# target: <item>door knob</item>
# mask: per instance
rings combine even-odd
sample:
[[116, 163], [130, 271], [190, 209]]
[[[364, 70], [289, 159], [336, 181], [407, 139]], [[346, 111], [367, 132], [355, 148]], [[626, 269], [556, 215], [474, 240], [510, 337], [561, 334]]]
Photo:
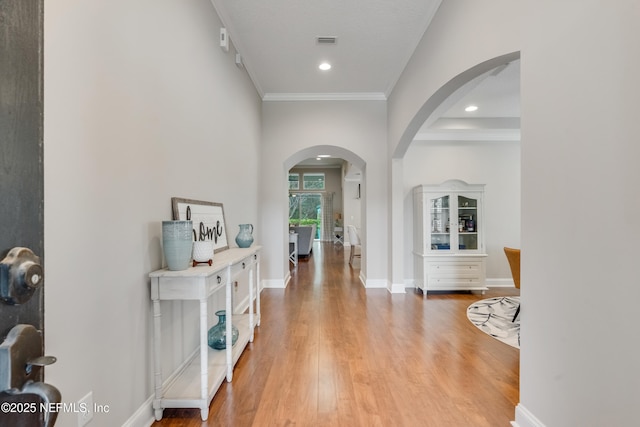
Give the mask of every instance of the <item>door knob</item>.
[[30, 249], [22, 247], [15, 247], [9, 251], [7, 255], [0, 263], [0, 298], [6, 303], [12, 305], [18, 305], [28, 301], [43, 281], [43, 271], [39, 257], [34, 254]]

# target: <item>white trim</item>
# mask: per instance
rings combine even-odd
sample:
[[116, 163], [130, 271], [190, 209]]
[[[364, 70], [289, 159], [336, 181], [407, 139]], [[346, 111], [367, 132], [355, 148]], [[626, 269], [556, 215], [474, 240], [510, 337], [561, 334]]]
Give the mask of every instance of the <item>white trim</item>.
[[284, 279], [284, 288], [286, 288], [290, 282], [292, 278], [290, 271], [287, 271], [287, 272]]
[[406, 285], [401, 283], [392, 283], [391, 286], [390, 293], [398, 293], [402, 294], [406, 293]]
[[370, 279], [364, 280], [362, 273], [361, 275], [361, 281], [365, 284], [365, 288], [370, 289], [378, 288], [379, 289], [389, 289], [388, 282], [387, 280], [381, 279]]
[[487, 278], [486, 281], [486, 285], [487, 287], [496, 288], [515, 288], [515, 285], [513, 279], [507, 278]]
[[361, 93], [268, 93], [264, 94], [262, 100], [266, 102], [273, 101], [386, 101], [387, 99], [384, 93], [376, 93], [378, 92], [368, 93], [365, 92]]
[[404, 284], [405, 289], [410, 288], [417, 288], [415, 279], [405, 279]]
[[149, 427], [155, 422], [153, 406], [153, 401], [154, 397], [152, 394], [132, 415], [132, 416], [123, 423], [121, 427]]
[[[150, 427], [155, 421], [153, 405], [154, 395], [151, 395], [134, 413], [123, 425], [123, 427]], [[170, 375], [163, 382], [162, 388], [164, 389], [174, 382], [183, 371], [191, 362], [194, 358], [198, 357], [199, 351], [199, 346], [188, 356], [185, 359], [179, 367]], [[149, 417], [148, 419], [144, 412], [148, 412]]]
[[512, 427], [545, 427], [545, 425], [539, 420], [519, 402], [515, 410], [515, 416], [516, 420], [511, 422]]
[[287, 276], [282, 280], [276, 279], [266, 280], [262, 280], [262, 289], [269, 288], [285, 289], [287, 286], [289, 282], [291, 277], [289, 273], [287, 273]]
[[[240, 301], [234, 308], [235, 312], [242, 313], [244, 313], [249, 307], [249, 295], [248, 295]], [[255, 295], [254, 298], [254, 302], [256, 298], [256, 296]]]
[[413, 140], [416, 141], [490, 141], [494, 142], [503, 141], [521, 141], [521, 133], [519, 129], [450, 129], [448, 130], [435, 130], [423, 131], [416, 134]]
[[[506, 278], [487, 278], [485, 283], [487, 287], [492, 288], [515, 288], [515, 285], [512, 279]], [[406, 289], [411, 288], [417, 288], [415, 279], [405, 279], [404, 286]], [[394, 284], [394, 286], [402, 286], [398, 285]]]

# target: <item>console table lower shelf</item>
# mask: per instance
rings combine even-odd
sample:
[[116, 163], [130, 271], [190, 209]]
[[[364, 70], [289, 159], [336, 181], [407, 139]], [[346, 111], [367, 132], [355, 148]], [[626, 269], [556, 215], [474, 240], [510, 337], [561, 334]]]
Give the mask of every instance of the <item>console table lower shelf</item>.
[[[154, 400], [155, 415], [158, 420], [162, 418], [162, 411], [166, 408], [199, 408], [201, 412], [201, 417], [204, 422], [208, 417], [209, 406], [215, 394], [228, 374], [226, 356], [226, 350], [216, 350], [207, 347], [207, 375], [202, 376], [202, 369], [199, 348], [174, 375], [168, 379], [164, 387], [163, 398]], [[234, 367], [249, 341], [252, 335], [248, 326], [248, 314], [233, 315], [233, 324], [239, 329], [239, 336], [237, 342], [232, 348], [232, 363]], [[197, 384], [201, 384], [201, 380], [208, 377], [206, 399], [201, 396]]]

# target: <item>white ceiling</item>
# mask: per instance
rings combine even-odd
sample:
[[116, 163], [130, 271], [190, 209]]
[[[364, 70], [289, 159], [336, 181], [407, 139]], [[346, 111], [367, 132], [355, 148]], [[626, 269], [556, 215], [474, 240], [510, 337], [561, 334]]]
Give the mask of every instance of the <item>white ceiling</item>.
[[[228, 54], [240, 53], [244, 67], [264, 100], [329, 99], [385, 99], [390, 93], [440, 5], [441, 0], [324, 0], [318, 1], [290, 0], [211, 0], [221, 18], [233, 47]], [[415, 140], [422, 141], [455, 139], [460, 140], [519, 140], [519, 61], [480, 77], [468, 84], [450, 97], [418, 133]], [[335, 45], [317, 44], [317, 37], [337, 37]], [[331, 62], [332, 70], [320, 71], [317, 66], [324, 61]], [[463, 110], [471, 102], [480, 108], [474, 113], [468, 113]]]
[[[421, 141], [437, 140], [504, 141], [520, 141], [520, 61], [517, 60], [505, 66], [499, 67], [478, 77], [462, 87], [448, 98], [418, 132], [414, 139]], [[475, 105], [479, 108], [473, 112], [466, 112], [465, 108], [470, 105]]]
[[[314, 95], [327, 96], [334, 93], [338, 96], [384, 97], [389, 94], [414, 51], [442, 0], [318, 0], [314, 1], [292, 0], [211, 0], [229, 33], [230, 40], [242, 57], [244, 64], [260, 94], [266, 99], [288, 95], [309, 97]], [[319, 45], [316, 41], [317, 36], [337, 37], [336, 45]], [[323, 60], [332, 63], [332, 69], [327, 72], [319, 71], [318, 66]]]

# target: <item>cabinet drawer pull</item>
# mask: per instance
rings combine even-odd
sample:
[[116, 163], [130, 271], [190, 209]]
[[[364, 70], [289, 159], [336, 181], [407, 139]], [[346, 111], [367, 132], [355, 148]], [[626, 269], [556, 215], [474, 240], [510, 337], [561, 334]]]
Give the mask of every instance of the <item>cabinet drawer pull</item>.
[[242, 264], [242, 269], [245, 269], [246, 267], [246, 265], [244, 261]]
[[217, 278], [217, 283], [220, 284], [222, 280], [221, 276], [218, 275]]

